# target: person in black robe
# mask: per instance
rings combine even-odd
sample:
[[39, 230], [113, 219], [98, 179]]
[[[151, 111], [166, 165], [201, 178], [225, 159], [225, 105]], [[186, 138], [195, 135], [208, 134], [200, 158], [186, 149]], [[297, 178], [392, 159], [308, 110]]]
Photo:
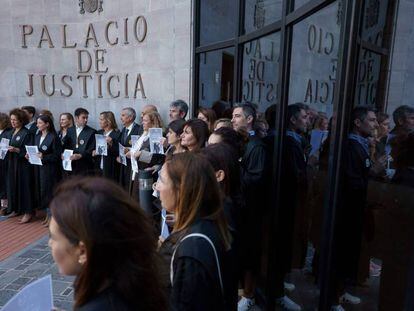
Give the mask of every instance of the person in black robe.
[[[8, 157], [7, 152], [3, 159], [0, 158], [0, 203], [1, 201], [0, 213], [3, 214], [6, 212], [7, 204], [7, 171]], [[10, 119], [8, 115], [4, 113], [0, 113], [0, 142], [3, 138], [7, 139], [10, 135]]]
[[25, 158], [26, 152], [25, 145], [33, 145], [33, 137], [29, 130], [23, 126], [28, 123], [27, 115], [23, 110], [17, 109], [13, 109], [10, 113], [11, 124], [13, 129], [8, 138], [10, 142], [8, 153], [7, 195], [8, 203], [7, 213], [11, 216], [24, 215], [20, 222], [23, 223], [27, 223], [32, 219], [35, 207], [35, 203], [33, 191], [33, 169], [27, 159]]
[[[136, 118], [136, 113], [133, 108], [127, 107], [129, 108], [124, 108], [121, 112], [121, 121], [124, 127], [121, 132], [120, 143], [125, 149], [126, 154], [132, 146], [131, 135], [139, 135], [140, 126], [134, 122]], [[119, 181], [120, 185], [130, 194], [132, 189], [131, 172], [131, 160], [127, 158], [126, 160], [127, 164], [126, 166], [121, 164], [120, 170]], [[118, 156], [117, 160], [120, 164], [121, 162]]]
[[370, 108], [361, 106], [353, 109], [351, 117], [351, 132], [348, 137], [344, 151], [343, 192], [337, 212], [337, 220], [335, 236], [334, 262], [335, 280], [336, 281], [335, 296], [331, 298], [333, 305], [345, 302], [350, 302], [356, 304], [360, 302], [359, 298], [351, 295], [345, 291], [346, 281], [356, 282], [360, 257], [363, 231], [364, 216], [366, 208], [369, 176], [371, 171], [375, 172], [381, 170], [385, 165], [385, 161], [377, 161], [374, 166], [372, 165], [369, 151], [369, 143], [368, 138], [373, 136], [378, 124], [375, 112]]
[[245, 207], [241, 217], [241, 243], [243, 255], [243, 261], [242, 266], [244, 273], [244, 291], [242, 299], [239, 301], [238, 308], [242, 310], [246, 310], [255, 304], [254, 298], [254, 294], [260, 266], [260, 255], [261, 249], [263, 212], [265, 207], [265, 191], [266, 159], [266, 148], [261, 138], [257, 136], [254, 130], [256, 117], [256, 110], [251, 104], [243, 104], [233, 110], [232, 124], [235, 130], [246, 130], [249, 134], [249, 140], [246, 146], [241, 161], [241, 192], [244, 196], [245, 202]]
[[121, 135], [121, 132], [118, 130], [115, 118], [113, 113], [109, 111], [105, 111], [100, 114], [99, 120], [101, 129], [97, 133], [106, 137], [107, 147], [107, 156], [100, 155], [96, 155], [96, 150], [93, 154], [95, 158], [95, 165], [100, 175], [107, 178], [111, 179], [118, 182], [120, 169], [120, 165], [116, 160], [119, 154], [119, 143]]
[[[42, 162], [42, 166], [35, 166], [35, 191], [37, 199], [37, 204], [39, 209], [47, 209], [56, 185], [58, 183], [61, 169], [61, 161], [62, 147], [61, 142], [55, 131], [52, 119], [46, 115], [40, 115], [37, 120], [37, 124], [39, 131], [35, 138], [35, 145], [38, 146], [40, 157]], [[49, 212], [44, 222], [46, 226], [49, 222]]]
[[29, 122], [24, 126], [29, 130], [33, 137], [36, 135], [38, 130], [35, 115], [36, 117], [36, 111], [35, 107], [31, 106], [23, 106], [21, 109], [27, 114]]
[[73, 150], [73, 155], [71, 156], [72, 164], [72, 171], [71, 175], [92, 175], [94, 172], [94, 163], [92, 154], [95, 149], [95, 130], [87, 125], [89, 113], [86, 109], [82, 108], [75, 109], [75, 122], [76, 126], [68, 128], [67, 133], [67, 140], [64, 149], [68, 149]]
[[[289, 305], [293, 309], [301, 309], [298, 305], [285, 295], [285, 275], [291, 271], [292, 265], [294, 244], [298, 243], [304, 245], [305, 251], [301, 253], [306, 252], [307, 241], [298, 241], [295, 232], [295, 224], [300, 217], [303, 216], [303, 200], [300, 199], [306, 194], [307, 190], [306, 168], [307, 166], [303, 140], [303, 136], [308, 126], [308, 116], [306, 106], [300, 103], [296, 103], [288, 106], [287, 115], [287, 129], [285, 137], [285, 142], [282, 154], [281, 191], [281, 205], [279, 209], [278, 221], [276, 227], [277, 244], [279, 249], [276, 277], [276, 294], [277, 304], [283, 306]], [[305, 228], [298, 228], [305, 230]]]

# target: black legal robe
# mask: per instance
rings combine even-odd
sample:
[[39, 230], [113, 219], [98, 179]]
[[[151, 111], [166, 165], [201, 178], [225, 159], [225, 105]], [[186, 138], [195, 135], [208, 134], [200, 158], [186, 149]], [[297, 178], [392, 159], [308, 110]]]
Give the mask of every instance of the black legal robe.
[[[206, 310], [236, 310], [237, 294], [233, 290], [231, 270], [229, 257], [229, 251], [225, 250], [217, 227], [212, 221], [204, 219], [200, 219], [190, 227], [186, 231], [185, 235], [177, 236], [177, 234], [172, 234], [166, 241], [166, 246], [171, 245], [168, 241], [171, 239], [176, 248], [178, 242], [186, 235], [193, 233], [200, 233], [206, 235], [213, 243], [216, 249], [220, 265], [220, 271], [222, 278], [224, 290], [224, 296], [221, 289], [219, 278], [219, 271], [216, 262], [214, 252], [211, 246], [205, 239], [197, 237], [191, 237], [186, 239], [178, 246], [172, 266], [174, 274], [173, 283], [171, 287], [170, 298], [170, 310], [185, 311], [195, 310], [199, 311]], [[165, 252], [161, 251], [164, 255], [165, 264], [169, 267], [172, 252]], [[232, 297], [233, 292], [236, 297]]]
[[[127, 158], [127, 165], [125, 166], [121, 164], [119, 180], [121, 186], [129, 193], [131, 192], [131, 173], [132, 175], [131, 168], [131, 160]], [[120, 144], [126, 148], [131, 148], [132, 146], [131, 136], [134, 135], [139, 135], [139, 132], [140, 126], [137, 124], [135, 122], [129, 134], [127, 132], [127, 128], [124, 127], [121, 132], [120, 143]]]
[[76, 127], [70, 127], [67, 131], [67, 136], [65, 144], [65, 149], [72, 149], [74, 154], [79, 154], [82, 156], [80, 160], [72, 161], [72, 175], [90, 175], [94, 173], [94, 161], [91, 153], [95, 150], [95, 136], [96, 130], [86, 125], [82, 130], [77, 138], [76, 131]]
[[[304, 216], [304, 200], [307, 194], [307, 176], [306, 171], [307, 165], [305, 156], [304, 143], [290, 136], [285, 136], [285, 147], [282, 156], [281, 197], [281, 205], [279, 211], [279, 220], [277, 224], [277, 235], [280, 240], [278, 244], [280, 248], [279, 256], [283, 258], [283, 264], [279, 267], [280, 278], [291, 270], [292, 266], [294, 246], [300, 244], [304, 244], [306, 249], [306, 242], [298, 240], [298, 234], [295, 230], [295, 225], [300, 218]], [[294, 254], [301, 259], [298, 260], [303, 260], [306, 250], [301, 249], [300, 254]]]
[[61, 162], [62, 146], [59, 137], [54, 133], [48, 133], [40, 145], [40, 141], [42, 133], [40, 131], [35, 138], [35, 145], [37, 145], [40, 153], [42, 153], [42, 166], [34, 166], [35, 178], [35, 190], [37, 206], [42, 209], [47, 208], [55, 188], [55, 187], [59, 180], [61, 168]]
[[241, 232], [242, 240], [241, 244], [243, 248], [244, 268], [248, 270], [257, 270], [259, 263], [261, 257], [256, 255], [260, 252], [260, 245], [262, 229], [262, 224], [265, 207], [265, 181], [267, 160], [267, 156], [265, 145], [262, 139], [255, 135], [250, 137], [241, 161], [241, 192], [245, 200], [245, 206], [243, 211], [241, 212], [242, 218]]
[[35, 136], [37, 133], [38, 132], [37, 123], [35, 120], [32, 124], [31, 123], [28, 129], [32, 136], [32, 137], [36, 137]]
[[337, 237], [336, 248], [337, 270], [341, 279], [350, 278], [356, 281], [358, 269], [363, 231], [363, 226], [367, 200], [369, 174], [371, 167], [371, 160], [369, 155], [360, 143], [352, 139], [348, 139], [345, 149], [344, 162], [344, 172], [343, 197], [338, 208], [337, 214], [336, 239]]
[[33, 175], [33, 166], [25, 159], [26, 152], [25, 145], [33, 145], [33, 137], [27, 128], [23, 127], [15, 134], [10, 133], [9, 140], [10, 138], [10, 146], [12, 146], [20, 149], [20, 153], [8, 152], [9, 161], [8, 162], [7, 187], [8, 212], [15, 212], [19, 214], [30, 213], [34, 210], [35, 206]]
[[[119, 144], [121, 136], [121, 132], [118, 130], [113, 130], [109, 135], [112, 139], [112, 144], [108, 144], [107, 156], [101, 156], [97, 155], [95, 158], [95, 166], [97, 170], [102, 176], [110, 179], [117, 182], [119, 179], [120, 165], [116, 160], [119, 155]], [[96, 134], [104, 135], [104, 130], [99, 130]], [[101, 161], [102, 159], [103, 169], [101, 169]]]
[[[8, 160], [9, 154], [8, 152], [4, 160], [0, 160], [0, 199], [2, 200], [7, 198], [7, 174]], [[6, 139], [10, 139], [11, 134], [11, 130], [9, 129], [5, 129], [0, 135], [0, 141], [4, 138]]]

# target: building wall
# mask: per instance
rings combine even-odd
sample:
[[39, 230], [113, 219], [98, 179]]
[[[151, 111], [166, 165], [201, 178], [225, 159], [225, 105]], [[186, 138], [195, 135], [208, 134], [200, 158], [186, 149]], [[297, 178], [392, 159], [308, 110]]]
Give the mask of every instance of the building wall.
[[[192, 0], [103, 0], [103, 12], [80, 14], [79, 0], [0, 0], [0, 110], [5, 112], [16, 106], [33, 105], [40, 109], [49, 109], [56, 115], [62, 112], [72, 112], [81, 105], [90, 111], [90, 124], [96, 127], [99, 112], [109, 110], [118, 114], [123, 107], [132, 106], [139, 112], [143, 105], [150, 103], [158, 106], [166, 122], [168, 106], [172, 100], [180, 98], [189, 101], [191, 88], [192, 40], [191, 32], [192, 14]], [[143, 16], [147, 23], [147, 32], [144, 40], [140, 42], [135, 39], [134, 23], [138, 16]], [[42, 90], [42, 75], [45, 75], [45, 92], [53, 94], [52, 78], [55, 74], [54, 96], [46, 96]], [[112, 20], [108, 33], [110, 41], [114, 42], [118, 36], [118, 44], [111, 46], [105, 38], [105, 29]], [[143, 17], [138, 22], [138, 39], [142, 39], [144, 32]], [[138, 74], [140, 74], [145, 96], [138, 80], [137, 98], [133, 97]], [[28, 96], [29, 84], [29, 74], [33, 74], [33, 96]], [[114, 97], [120, 92], [120, 97], [114, 98], [109, 94], [107, 84], [112, 75], [111, 88]], [[77, 47], [65, 48], [63, 30], [64, 26], [66, 31], [66, 46], [73, 46], [75, 42]], [[91, 56], [92, 66], [88, 72], [83, 73], [89, 65], [88, 52]], [[87, 99], [84, 95], [83, 79], [87, 80]], [[29, 34], [32, 26], [34, 33], [26, 35], [26, 44], [23, 43], [23, 31]], [[127, 23], [128, 36], [126, 45], [124, 27]], [[79, 52], [82, 58], [83, 68], [78, 66]], [[66, 84], [70, 84], [74, 93], [69, 97], [70, 89]], [[96, 43], [94, 39], [90, 22], [96, 35]], [[87, 79], [77, 76], [90, 75]], [[124, 83], [128, 73], [128, 84]], [[47, 38], [46, 27], [51, 39]], [[86, 37], [90, 38], [86, 47]], [[99, 61], [96, 69], [96, 57]], [[98, 73], [107, 69], [106, 73]], [[65, 83], [61, 81], [64, 75]]]
[[395, 27], [395, 42], [391, 56], [390, 75], [387, 112], [392, 113], [399, 105], [407, 105], [414, 106], [414, 64], [413, 60], [414, 50], [414, 25], [412, 21], [414, 13], [414, 0], [399, 0], [399, 5], [397, 14], [397, 19]]

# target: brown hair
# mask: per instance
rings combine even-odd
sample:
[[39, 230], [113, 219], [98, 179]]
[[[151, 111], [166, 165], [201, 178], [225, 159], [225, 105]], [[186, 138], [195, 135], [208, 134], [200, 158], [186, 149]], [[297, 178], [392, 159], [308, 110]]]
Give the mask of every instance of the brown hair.
[[199, 119], [189, 119], [184, 125], [184, 131], [187, 126], [190, 127], [193, 134], [197, 142], [197, 146], [196, 146], [195, 150], [198, 150], [204, 147], [205, 147], [207, 141], [209, 136], [209, 132], [207, 124], [203, 121]]
[[159, 257], [156, 249], [157, 244], [150, 221], [135, 201], [131, 199], [129, 195], [115, 183], [103, 178], [84, 177], [69, 180], [59, 186], [50, 205], [52, 216], [58, 225], [61, 232], [73, 245], [78, 245], [81, 240], [86, 245], [87, 260], [74, 282], [75, 296], [75, 307], [82, 306], [92, 298], [109, 282], [114, 290], [133, 308], [153, 311], [166, 310], [166, 302], [162, 288], [158, 267]]
[[115, 130], [119, 129], [118, 128], [115, 117], [113, 113], [114, 112], [108, 111], [103, 111], [105, 112], [101, 112], [101, 114], [106, 121], [110, 124], [111, 129]]
[[233, 128], [233, 126], [231, 122], [231, 119], [225, 118], [221, 118], [217, 120], [214, 123], [214, 129], [213, 127], [214, 131], [219, 123], [224, 123], [224, 126], [223, 127]]
[[210, 132], [214, 130], [214, 125], [217, 118], [215, 111], [211, 109], [202, 107], [200, 108], [199, 109], [199, 113], [203, 114], [207, 119], [208, 123], [208, 127]]
[[9, 114], [10, 118], [13, 114], [15, 116], [20, 123], [24, 126], [29, 123], [29, 118], [27, 114], [24, 110], [16, 108], [12, 110], [11, 110]]
[[3, 130], [11, 127], [10, 121], [10, 117], [6, 114], [4, 113], [0, 113], [0, 129]]
[[[74, 124], [74, 118], [72, 114], [67, 112], [65, 113], [61, 113], [59, 117], [59, 123], [62, 116], [66, 116], [69, 120], [71, 122], [71, 126], [75, 125]], [[61, 130], [62, 130], [61, 126], [60, 129]]]
[[175, 210], [176, 220], [174, 226], [174, 232], [184, 232], [200, 218], [212, 220], [217, 226], [223, 243], [226, 249], [230, 248], [231, 238], [227, 226], [222, 205], [222, 197], [220, 193], [220, 189], [213, 168], [207, 160], [199, 154], [191, 153], [181, 153], [173, 156], [166, 161], [165, 165], [168, 175], [172, 182], [173, 188], [176, 194], [176, 212]]
[[40, 111], [39, 116], [41, 115], [45, 115], [49, 116], [52, 120], [53, 123], [54, 119], [53, 114], [50, 110], [44, 109]]
[[150, 111], [143, 114], [143, 118], [146, 114], [148, 116], [150, 120], [153, 125], [154, 128], [163, 128], [163, 124], [162, 119], [159, 113], [155, 111]]

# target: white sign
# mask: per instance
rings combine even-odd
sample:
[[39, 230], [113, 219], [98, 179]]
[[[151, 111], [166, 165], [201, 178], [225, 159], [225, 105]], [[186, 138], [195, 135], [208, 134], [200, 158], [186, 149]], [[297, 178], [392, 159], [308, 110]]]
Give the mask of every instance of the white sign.
[[3, 137], [0, 143], [0, 160], [4, 160], [7, 154], [10, 140]]
[[96, 150], [95, 148], [96, 155], [107, 156], [107, 143], [105, 135], [95, 134], [96, 144]]
[[26, 147], [26, 151], [29, 157], [29, 163], [33, 165], [42, 165], [42, 162], [38, 154], [39, 154], [39, 151], [37, 146], [24, 146]]
[[163, 143], [162, 145], [163, 137], [162, 128], [151, 128], [149, 129], [150, 145], [150, 151], [151, 153], [160, 154], [164, 154]]
[[71, 150], [65, 149], [63, 155], [62, 165], [64, 170], [67, 171], [72, 171], [72, 164], [71, 166], [72, 160], [71, 162], [70, 158], [73, 154], [73, 150]]
[[33, 282], [26, 286], [15, 295], [2, 309], [2, 311], [49, 311], [53, 309], [53, 295], [51, 274]]

